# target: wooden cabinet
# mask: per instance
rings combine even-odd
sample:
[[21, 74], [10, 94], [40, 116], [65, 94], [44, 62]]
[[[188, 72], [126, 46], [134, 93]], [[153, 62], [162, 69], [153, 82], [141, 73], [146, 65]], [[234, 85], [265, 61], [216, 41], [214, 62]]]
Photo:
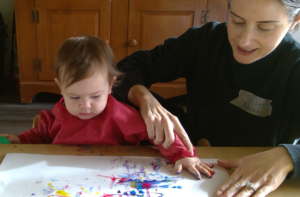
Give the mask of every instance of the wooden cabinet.
[[[115, 55], [116, 62], [128, 55], [139, 49], [150, 49], [157, 45], [162, 43], [167, 38], [180, 35], [186, 31], [190, 26], [200, 26], [211, 20], [225, 21], [227, 14], [227, 1], [209, 0], [84, 0], [14, 0], [15, 4], [16, 24], [19, 61], [21, 103], [29, 103], [34, 95], [40, 92], [51, 92], [59, 94], [59, 90], [54, 83], [55, 74], [53, 68], [53, 63], [56, 51], [64, 40], [70, 37], [85, 35], [94, 35], [103, 39], [110, 45]], [[166, 98], [186, 94], [185, 79], [179, 79], [173, 82], [154, 84], [151, 89]]]

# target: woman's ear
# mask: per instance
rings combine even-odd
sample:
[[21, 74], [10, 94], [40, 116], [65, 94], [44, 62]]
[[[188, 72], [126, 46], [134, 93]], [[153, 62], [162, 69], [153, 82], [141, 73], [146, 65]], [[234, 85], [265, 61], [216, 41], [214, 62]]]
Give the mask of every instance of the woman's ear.
[[109, 91], [109, 95], [112, 91], [112, 87], [116, 80], [117, 80], [116, 76], [114, 76], [112, 80], [111, 79], [109, 86], [110, 90]]
[[300, 22], [300, 11], [295, 17], [295, 19], [291, 24], [289, 28], [289, 32], [290, 31]]
[[58, 79], [56, 77], [54, 80], [55, 82], [58, 86], [61, 92], [62, 95], [62, 90], [61, 85]]

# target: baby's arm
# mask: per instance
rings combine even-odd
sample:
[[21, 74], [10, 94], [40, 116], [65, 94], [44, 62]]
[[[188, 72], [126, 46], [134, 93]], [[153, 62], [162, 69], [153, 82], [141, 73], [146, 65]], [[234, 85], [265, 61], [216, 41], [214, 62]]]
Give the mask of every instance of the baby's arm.
[[51, 144], [53, 141], [53, 137], [56, 137], [49, 131], [51, 131], [53, 124], [54, 118], [51, 112], [50, 111], [42, 110], [40, 114], [39, 124], [37, 128], [33, 128], [21, 133], [18, 136], [20, 140], [20, 143], [25, 144]]
[[175, 171], [178, 175], [181, 171], [183, 167], [184, 168], [191, 172], [197, 179], [201, 179], [201, 177], [200, 172], [204, 173], [207, 177], [212, 177], [213, 174], [214, 176], [214, 172], [209, 168], [213, 168], [213, 164], [211, 164], [201, 161], [196, 155], [196, 151], [194, 147], [193, 146], [194, 155], [193, 155], [188, 151], [186, 149], [184, 145], [176, 133], [175, 136], [175, 140], [169, 149], [164, 149], [160, 144], [158, 147], [161, 153], [170, 160], [171, 163], [175, 163]]
[[0, 134], [0, 136], [7, 138], [10, 142], [12, 144], [20, 144], [20, 140], [18, 136], [10, 134]]

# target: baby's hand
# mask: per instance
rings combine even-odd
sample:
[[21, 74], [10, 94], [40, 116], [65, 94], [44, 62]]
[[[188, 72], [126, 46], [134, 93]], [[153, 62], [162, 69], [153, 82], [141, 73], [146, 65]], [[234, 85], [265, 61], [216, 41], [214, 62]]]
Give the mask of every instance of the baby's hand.
[[176, 161], [175, 166], [176, 173], [178, 174], [181, 172], [182, 168], [184, 168], [191, 172], [196, 178], [200, 180], [201, 178], [200, 172], [204, 173], [206, 176], [210, 178], [215, 174], [210, 168], [214, 167], [213, 164], [211, 164], [201, 161], [199, 158], [195, 157], [187, 157]]
[[20, 144], [20, 140], [18, 136], [10, 134], [0, 134], [0, 136], [6, 137], [12, 144]]

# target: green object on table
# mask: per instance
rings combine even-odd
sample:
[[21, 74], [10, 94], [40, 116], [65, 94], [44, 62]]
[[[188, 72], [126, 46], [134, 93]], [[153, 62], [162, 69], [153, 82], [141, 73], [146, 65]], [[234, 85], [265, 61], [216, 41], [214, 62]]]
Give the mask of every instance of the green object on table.
[[0, 136], [0, 144], [10, 144], [10, 142], [6, 137]]

